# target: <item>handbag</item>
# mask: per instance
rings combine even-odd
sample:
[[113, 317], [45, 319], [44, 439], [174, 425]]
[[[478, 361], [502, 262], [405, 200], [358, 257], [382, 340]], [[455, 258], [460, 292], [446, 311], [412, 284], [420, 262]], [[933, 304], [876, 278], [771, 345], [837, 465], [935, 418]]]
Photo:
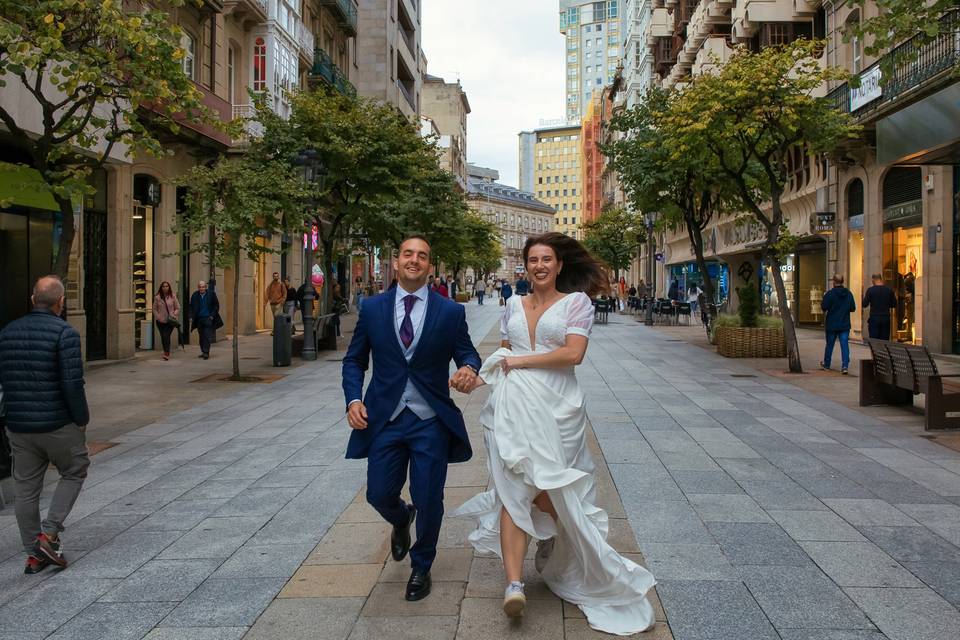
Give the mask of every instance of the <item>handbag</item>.
[[179, 320], [171, 316], [169, 308], [165, 297], [164, 299], [164, 305], [166, 309], [167, 313], [167, 324], [179, 330], [181, 325]]

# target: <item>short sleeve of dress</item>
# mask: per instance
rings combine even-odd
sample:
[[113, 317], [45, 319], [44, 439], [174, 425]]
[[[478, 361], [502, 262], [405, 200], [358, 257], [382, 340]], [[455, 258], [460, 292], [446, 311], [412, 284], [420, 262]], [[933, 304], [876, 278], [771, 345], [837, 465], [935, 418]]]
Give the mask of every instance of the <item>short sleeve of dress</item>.
[[579, 292], [572, 295], [567, 307], [567, 313], [566, 334], [573, 334], [588, 337], [592, 328], [594, 317], [594, 308], [591, 300], [585, 293]]
[[511, 305], [508, 298], [506, 305], [505, 303], [501, 321], [500, 327], [501, 341], [509, 341], [508, 329], [507, 329], [510, 317], [510, 311]]

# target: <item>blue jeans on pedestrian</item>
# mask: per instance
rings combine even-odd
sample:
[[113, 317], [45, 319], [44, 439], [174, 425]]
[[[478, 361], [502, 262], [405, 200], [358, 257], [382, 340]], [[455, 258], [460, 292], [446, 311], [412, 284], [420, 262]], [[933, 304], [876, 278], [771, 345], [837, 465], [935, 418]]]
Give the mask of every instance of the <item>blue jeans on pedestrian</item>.
[[477, 291], [476, 293], [479, 305], [482, 305], [485, 293], [484, 291]]
[[826, 331], [826, 346], [823, 361], [824, 367], [829, 368], [830, 366], [835, 342], [839, 339], [840, 345], [842, 364], [842, 369], [845, 370], [849, 368], [850, 359], [849, 342], [849, 330], [845, 331]]

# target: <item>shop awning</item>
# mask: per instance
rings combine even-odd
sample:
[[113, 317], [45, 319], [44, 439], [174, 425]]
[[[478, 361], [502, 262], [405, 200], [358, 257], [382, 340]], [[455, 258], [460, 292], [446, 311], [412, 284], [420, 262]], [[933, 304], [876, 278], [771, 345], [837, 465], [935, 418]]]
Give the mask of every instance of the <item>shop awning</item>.
[[893, 164], [952, 164], [960, 162], [960, 87], [960, 83], [956, 83], [879, 121], [876, 128], [878, 163], [882, 165]]
[[59, 208], [51, 193], [45, 186], [39, 172], [27, 166], [0, 162], [0, 204], [7, 206], [18, 206], [59, 212]]

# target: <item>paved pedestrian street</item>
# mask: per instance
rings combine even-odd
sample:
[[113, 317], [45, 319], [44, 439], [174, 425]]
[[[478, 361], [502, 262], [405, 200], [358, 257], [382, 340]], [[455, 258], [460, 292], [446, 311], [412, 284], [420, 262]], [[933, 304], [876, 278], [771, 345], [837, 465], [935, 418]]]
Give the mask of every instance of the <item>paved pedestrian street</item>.
[[[657, 627], [639, 638], [691, 640], [954, 640], [960, 625], [960, 454], [905, 430], [643, 325], [618, 314], [594, 330], [586, 361], [577, 371], [588, 398], [602, 505], [609, 514], [613, 547], [648, 566], [657, 578]], [[417, 604], [402, 599], [410, 566], [387, 559], [389, 529], [364, 502], [365, 462], [342, 459], [349, 430], [344, 419], [338, 354], [323, 353], [319, 361], [289, 370], [274, 384], [245, 386], [112, 439], [116, 445], [94, 456], [90, 476], [63, 535], [69, 569], [26, 577], [12, 506], [0, 511], [0, 640], [68, 639], [149, 640], [441, 638], [597, 638], [578, 611], [549, 594], [528, 562], [528, 612], [521, 624], [509, 624], [500, 609], [504, 581], [498, 559], [477, 557], [465, 542], [470, 522], [446, 519], [433, 575], [433, 594]], [[487, 485], [486, 468], [477, 418], [486, 390], [459, 398], [477, 451], [473, 461], [450, 468], [445, 501], [448, 512]], [[496, 348], [500, 307], [468, 305], [468, 320], [482, 356]]]

